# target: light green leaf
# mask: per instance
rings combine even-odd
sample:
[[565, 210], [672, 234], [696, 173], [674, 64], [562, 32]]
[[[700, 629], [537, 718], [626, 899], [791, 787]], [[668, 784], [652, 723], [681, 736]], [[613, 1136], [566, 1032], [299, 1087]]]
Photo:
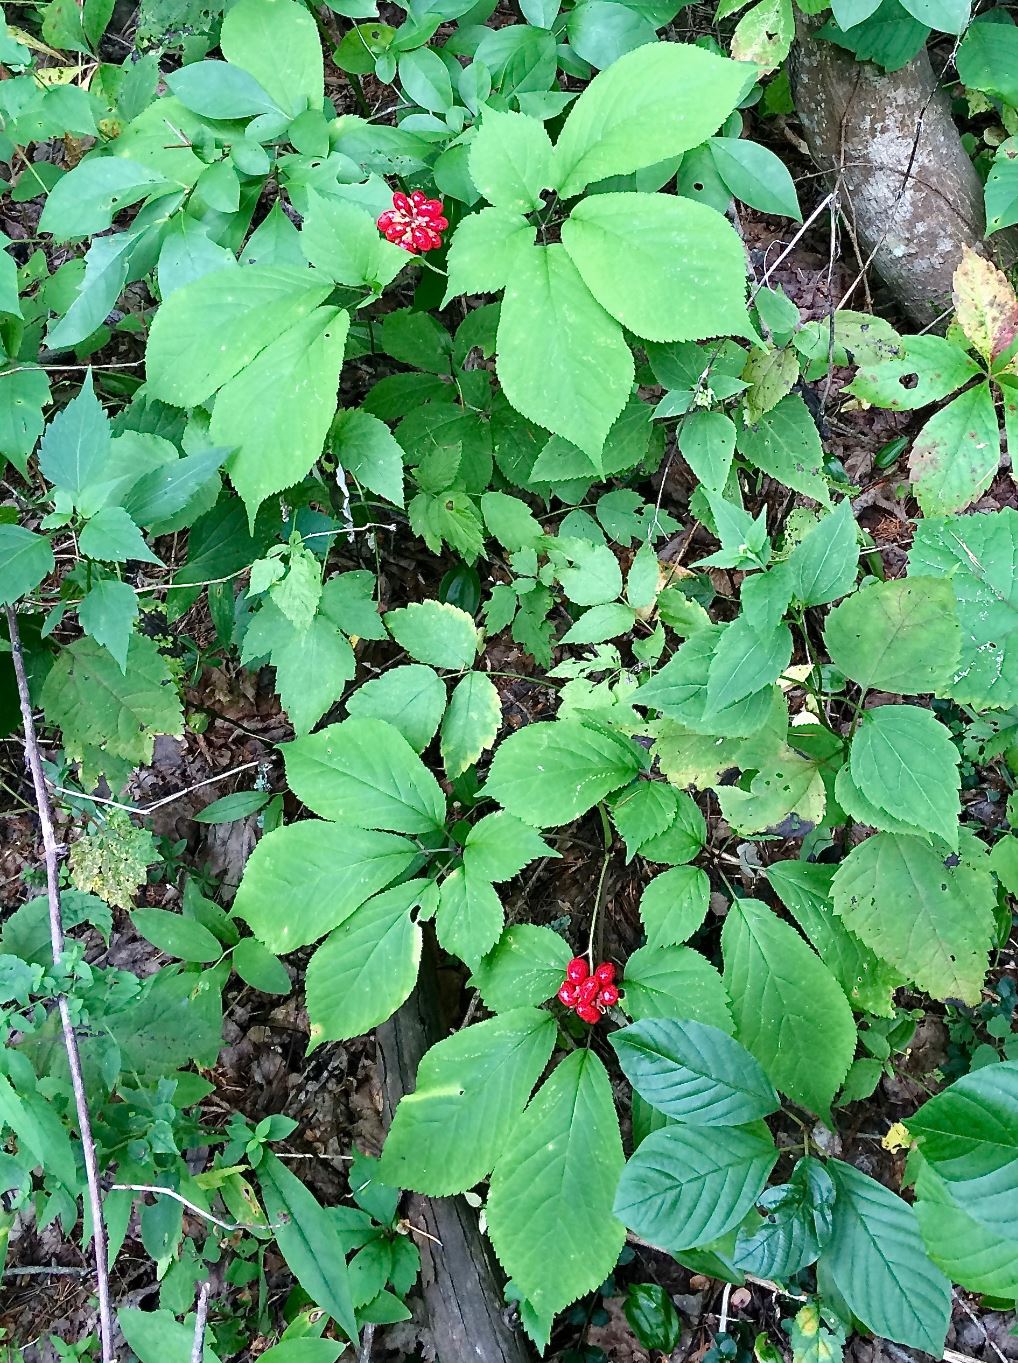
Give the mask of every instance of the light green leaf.
[[[169, 1310], [143, 1310], [131, 1307], [122, 1307], [116, 1311], [117, 1321], [131, 1350], [142, 1363], [191, 1363], [194, 1340], [194, 1317], [189, 1315], [183, 1323], [178, 1322]], [[202, 1363], [220, 1363], [206, 1336], [202, 1356]]]
[[831, 897], [831, 885], [836, 867], [801, 861], [783, 861], [770, 864], [765, 873], [771, 885], [802, 931], [834, 975], [854, 1008], [883, 1017], [893, 1016], [891, 994], [905, 981], [899, 972], [878, 957], [856, 937], [835, 914]]
[[50, 390], [46, 372], [40, 369], [15, 368], [0, 374], [0, 451], [24, 473], [27, 469], [27, 459], [43, 429], [43, 409], [48, 401]]
[[388, 612], [383, 618], [394, 639], [415, 660], [435, 667], [458, 671], [469, 668], [475, 659], [479, 644], [477, 629], [470, 615], [458, 607], [432, 599]]
[[909, 469], [916, 497], [925, 516], [943, 515], [964, 509], [984, 493], [992, 481], [1000, 464], [1000, 441], [998, 421], [989, 384], [984, 382], [965, 391], [931, 417], [917, 437], [909, 457]]
[[608, 313], [640, 337], [656, 341], [691, 341], [734, 332], [743, 334], [747, 326], [745, 252], [736, 231], [713, 207], [662, 194], [611, 193], [592, 195], [580, 201], [562, 227], [562, 244], [594, 298]]
[[833, 881], [834, 908], [849, 929], [872, 950], [937, 999], [960, 998], [971, 1005], [978, 1002], [994, 931], [994, 883], [987, 866], [970, 863], [951, 854], [948, 845], [933, 845], [919, 837], [880, 832], [856, 846], [843, 861]]
[[740, 1126], [712, 1127], [674, 1124], [648, 1134], [624, 1168], [615, 1197], [615, 1213], [641, 1238], [670, 1251], [695, 1248], [713, 1242], [738, 1225], [754, 1205], [777, 1159], [777, 1151], [763, 1121]]
[[829, 613], [824, 633], [831, 660], [844, 673], [865, 688], [873, 687], [905, 696], [943, 689], [954, 675], [960, 649], [961, 635], [950, 583], [933, 578], [913, 577], [872, 584], [848, 598]]
[[792, 645], [791, 632], [785, 624], [779, 624], [769, 629], [759, 631], [744, 613], [725, 628], [719, 639], [708, 669], [704, 719], [708, 722], [718, 722], [720, 712], [759, 692], [777, 680], [790, 661]]
[[716, 1027], [726, 1032], [732, 1032], [730, 1002], [719, 972], [700, 953], [687, 946], [652, 947], [644, 945], [630, 956], [625, 968], [623, 1007], [635, 1023], [648, 1018], [669, 1018], [690, 1019]]
[[39, 466], [45, 477], [75, 500], [100, 471], [109, 455], [111, 435], [109, 421], [94, 391], [90, 372], [79, 392], [49, 423], [39, 449]]
[[475, 763], [484, 751], [491, 747], [497, 736], [502, 719], [502, 706], [498, 691], [489, 678], [480, 672], [471, 672], [459, 682], [453, 691], [441, 728], [441, 754], [447, 777], [453, 781]]
[[555, 147], [553, 162], [555, 185], [562, 199], [571, 198], [588, 185], [613, 175], [623, 175], [666, 160], [699, 145], [720, 126], [742, 98], [747, 85], [747, 69], [690, 44], [652, 43], [628, 53], [594, 78], [574, 103]]
[[309, 732], [342, 693], [344, 683], [354, 676], [356, 664], [353, 652], [347, 640], [324, 613], [317, 614], [306, 629], [297, 629], [272, 602], [267, 601], [252, 620], [244, 637], [241, 661], [245, 664], [267, 655], [276, 670], [275, 690], [297, 734]]
[[532, 827], [504, 811], [484, 816], [469, 830], [464, 845], [464, 865], [471, 873], [493, 882], [501, 882], [511, 879], [536, 858], [560, 856], [538, 834]]
[[398, 64], [399, 80], [408, 97], [425, 109], [438, 114], [445, 113], [453, 104], [452, 82], [448, 68], [438, 53], [427, 48], [416, 48], [400, 57]]
[[647, 841], [665, 832], [675, 821], [679, 806], [679, 793], [664, 781], [637, 781], [618, 795], [611, 804], [612, 820], [626, 844], [627, 864]]
[[[575, 1051], [558, 1065], [513, 1128], [492, 1176], [486, 1210], [489, 1235], [502, 1266], [526, 1298], [540, 1311], [556, 1311], [598, 1286], [612, 1270], [625, 1239], [625, 1229], [612, 1213], [612, 1201], [624, 1159], [610, 1080], [594, 1051]], [[555, 1272], [548, 1273], [550, 1246], [554, 1245]], [[583, 1206], [585, 1214], [577, 1218], [575, 1208]]]
[[309, 262], [338, 284], [353, 286], [366, 285], [378, 293], [399, 274], [410, 258], [403, 248], [388, 241], [380, 235], [370, 211], [338, 198], [325, 198], [309, 190], [307, 210], [300, 233], [300, 247]]
[[480, 125], [470, 145], [469, 154], [470, 175], [476, 187], [493, 206], [524, 215], [542, 206], [541, 192], [552, 184], [552, 145], [541, 121], [519, 113], [501, 112], [491, 107], [484, 107]]
[[313, 1302], [331, 1315], [352, 1340], [357, 1340], [358, 1332], [351, 1299], [348, 1272], [340, 1240], [329, 1210], [323, 1208], [300, 1180], [270, 1151], [265, 1151], [256, 1169], [266, 1214], [273, 1228], [277, 1245], [291, 1271]]
[[286, 995], [290, 993], [292, 985], [289, 975], [281, 961], [254, 937], [243, 937], [234, 947], [232, 955], [232, 966], [243, 981], [261, 992], [276, 995]]
[[543, 1003], [554, 995], [562, 982], [566, 966], [572, 955], [569, 946], [559, 934], [546, 927], [527, 924], [508, 926], [492, 950], [476, 968], [470, 980], [471, 985], [479, 990], [487, 1008], [495, 1013], [503, 1013], [525, 1003]]
[[778, 67], [788, 55], [795, 35], [795, 20], [791, 0], [759, 0], [741, 18], [732, 36], [730, 48], [733, 57], [740, 62], [753, 63], [765, 72]]
[[433, 669], [419, 664], [406, 664], [394, 668], [361, 686], [346, 699], [348, 715], [383, 720], [399, 731], [417, 754], [423, 752], [437, 731], [446, 707], [446, 687]]
[[968, 29], [958, 51], [957, 66], [959, 76], [966, 86], [998, 96], [1007, 104], [1018, 107], [1018, 28], [1008, 22], [1002, 24], [975, 22]]
[[472, 969], [476, 969], [485, 955], [495, 946], [505, 926], [505, 915], [501, 901], [491, 882], [462, 865], [453, 870], [442, 883], [439, 906], [435, 918], [435, 926], [440, 945], [449, 954], [460, 958]]
[[942, 32], [958, 35], [964, 33], [969, 23], [971, 8], [970, 0], [902, 0], [903, 6], [916, 20], [925, 26]]
[[702, 925], [709, 909], [710, 887], [707, 874], [698, 868], [680, 865], [659, 874], [644, 888], [640, 902], [640, 916], [645, 929], [648, 948], [684, 944]]
[[342, 468], [370, 490], [375, 492], [401, 508], [404, 504], [403, 481], [404, 451], [382, 420], [359, 408], [340, 410], [333, 420], [330, 437], [330, 445]]
[[793, 180], [787, 168], [775, 153], [759, 143], [746, 139], [727, 137], [713, 137], [707, 142], [714, 165], [730, 193], [747, 205], [764, 213], [782, 216], [801, 222], [802, 217]]
[[0, 605], [9, 605], [28, 593], [53, 570], [55, 563], [49, 538], [14, 524], [0, 523]]
[[905, 338], [897, 353], [862, 362], [847, 391], [875, 405], [897, 411], [914, 410], [928, 406], [947, 397], [980, 372], [977, 365], [962, 347], [938, 335], [923, 335]]
[[405, 833], [429, 833], [444, 825], [446, 801], [436, 780], [397, 729], [381, 719], [354, 716], [283, 746], [288, 784], [295, 795], [316, 814], [338, 822]]
[[769, 1115], [779, 1107], [779, 1099], [758, 1061], [725, 1031], [698, 1022], [661, 1019], [641, 1022], [612, 1033], [610, 1039], [623, 1070], [635, 1090], [657, 1111], [691, 1125], [711, 1127], [738, 1126]]
[[735, 900], [726, 918], [722, 934], [725, 984], [732, 999], [736, 1038], [760, 1061], [772, 1082], [792, 1100], [824, 1116], [843, 1082], [854, 1055], [857, 1031], [848, 1000], [828, 968], [796, 932], [757, 899]]
[[150, 551], [138, 527], [127, 512], [121, 506], [107, 506], [100, 509], [81, 530], [78, 540], [80, 550], [86, 557], [105, 562], [126, 562], [130, 560], [142, 561], [161, 565], [161, 561]]
[[804, 606], [828, 604], [847, 594], [854, 586], [858, 572], [858, 534], [849, 498], [845, 498], [829, 515], [823, 517], [794, 548], [787, 561], [794, 599]]
[[289, 329], [226, 383], [217, 397], [209, 430], [211, 439], [219, 445], [237, 450], [227, 461], [229, 477], [245, 502], [251, 521], [264, 498], [302, 480], [320, 454], [335, 413], [336, 393], [350, 319], [346, 310], [321, 307]]
[[227, 60], [252, 75], [281, 108], [294, 117], [305, 109], [320, 110], [324, 99], [323, 56], [318, 30], [310, 11], [295, 0], [239, 0], [227, 12], [223, 21], [220, 47]]
[[86, 157], [74, 170], [59, 179], [48, 194], [39, 221], [39, 228], [61, 242], [93, 235], [109, 229], [115, 215], [166, 183], [160, 173], [119, 155]]
[[422, 932], [410, 915], [428, 881], [417, 880], [398, 885], [367, 900], [327, 936], [308, 962], [305, 980], [307, 1008], [311, 1025], [309, 1046], [315, 1046], [326, 1040], [344, 1040], [366, 1033], [386, 1020], [407, 1000], [416, 982], [422, 946]]
[[485, 792], [522, 820], [535, 826], [557, 826], [577, 818], [614, 790], [629, 783], [642, 766], [642, 753], [632, 741], [616, 732], [591, 728], [576, 719], [531, 724], [501, 742], [489, 769]]
[[447, 259], [448, 282], [443, 307], [455, 296], [470, 293], [494, 292], [506, 287], [512, 277], [516, 261], [535, 243], [536, 229], [519, 213], [502, 208], [488, 207], [466, 217], [456, 227], [451, 238]]
[[222, 947], [212, 933], [199, 922], [168, 910], [153, 908], [142, 908], [132, 912], [130, 916], [136, 930], [160, 952], [184, 961], [207, 963], [216, 962], [222, 954]]
[[[516, 256], [502, 304], [497, 337], [497, 372], [506, 398], [522, 415], [569, 440], [595, 461], [599, 459], [607, 433], [626, 405], [634, 378], [633, 358], [619, 325], [596, 302], [561, 244], [536, 246]], [[554, 386], [547, 383], [549, 372], [556, 375]]]
[[803, 399], [797, 393], [790, 393], [754, 423], [743, 427], [738, 436], [738, 451], [751, 463], [787, 486], [826, 506], [830, 504], [827, 483], [822, 470], [824, 455], [818, 430]]
[[818, 1285], [822, 1294], [829, 1281], [851, 1311], [869, 1329], [886, 1339], [941, 1357], [951, 1310], [950, 1284], [930, 1260], [923, 1247], [914, 1210], [898, 1196], [852, 1166], [837, 1160], [829, 1160], [826, 1167], [837, 1187], [831, 1239], [821, 1255], [818, 1267]]
[[527, 547], [537, 547], [544, 533], [543, 528], [525, 503], [520, 498], [497, 492], [485, 492], [481, 498], [481, 507], [487, 529], [508, 551], [514, 552]]
[[514, 1148], [518, 1140], [520, 1114], [553, 1051], [556, 1027], [550, 1014], [532, 1007], [518, 1007], [492, 1019], [464, 1028], [431, 1047], [420, 1063], [415, 1091], [401, 1098], [383, 1148], [379, 1175], [393, 1186], [409, 1188], [430, 1196], [444, 1196], [467, 1190], [490, 1173], [505, 1150]]
[[928, 710], [909, 705], [886, 705], [863, 711], [863, 722], [850, 747], [850, 768], [853, 781], [868, 801], [898, 818], [943, 838], [952, 847], [957, 847], [960, 806], [960, 754], [945, 727]]
[[723, 815], [734, 831], [743, 834], [757, 834], [773, 829], [801, 836], [821, 823], [826, 805], [826, 792], [820, 767], [790, 748], [765, 761], [753, 777], [748, 789], [735, 786], [720, 788], [717, 792]]
[[1018, 1242], [1013, 1233], [1013, 1221], [1005, 1224], [1001, 1216], [995, 1214], [990, 1222], [978, 1221], [969, 1214], [965, 1184], [950, 1186], [927, 1165], [922, 1164], [915, 1186], [916, 1198], [914, 1206], [923, 1240], [932, 1260], [950, 1279], [970, 1291], [1006, 1298], [1018, 1298]]
[[204, 276], [174, 292], [157, 310], [149, 335], [146, 352], [147, 394], [175, 406], [192, 407], [201, 404], [254, 361], [260, 353], [309, 315], [332, 291], [332, 282], [293, 266], [255, 266], [229, 268]]
[[124, 495], [123, 506], [135, 523], [147, 526], [163, 522], [185, 509], [194, 496], [214, 479], [216, 489], [220, 482], [216, 472], [226, 454], [225, 450], [213, 448], [179, 458], [175, 457], [143, 474]]
[[[103, 579], [94, 584], [79, 605], [78, 614], [82, 629], [109, 651], [125, 672], [130, 641], [139, 612], [137, 594], [127, 583], [114, 579]], [[0, 528], [0, 545], [2, 545], [2, 528]]]
[[273, 952], [281, 954], [312, 943], [346, 920], [362, 903], [407, 871], [418, 854], [417, 847], [399, 835], [310, 820], [278, 828], [261, 839], [248, 861], [234, 905], [234, 913], [249, 924], [253, 933]]

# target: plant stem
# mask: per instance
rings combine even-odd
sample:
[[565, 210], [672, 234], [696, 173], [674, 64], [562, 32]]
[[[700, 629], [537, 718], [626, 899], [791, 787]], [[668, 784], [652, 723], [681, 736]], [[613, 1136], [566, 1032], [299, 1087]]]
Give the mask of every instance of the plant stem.
[[596, 891], [586, 954], [592, 971], [594, 967], [594, 948], [595, 936], [602, 900], [605, 880], [613, 843], [613, 834], [604, 805], [600, 802], [597, 807], [601, 822], [604, 847], [604, 854]]
[[[78, 1044], [66, 995], [62, 995], [58, 1001], [64, 1041], [70, 1071], [88, 1189], [96, 1272], [102, 1363], [114, 1363], [113, 1330], [107, 1261], [107, 1246], [96, 1154], [83, 1078]], [[10, 604], [6, 608], [12, 656], [24, 727], [26, 755], [32, 777], [43, 840], [46, 869], [52, 958], [55, 966], [59, 966], [64, 944], [58, 870], [61, 851], [56, 840], [51, 806], [35, 729], [22, 647], [15, 609]]]

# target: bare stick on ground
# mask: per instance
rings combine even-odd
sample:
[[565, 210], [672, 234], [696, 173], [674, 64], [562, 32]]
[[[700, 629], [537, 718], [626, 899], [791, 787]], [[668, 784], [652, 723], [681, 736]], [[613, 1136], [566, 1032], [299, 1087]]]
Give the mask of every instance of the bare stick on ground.
[[[78, 1043], [66, 997], [60, 996], [58, 1006], [71, 1078], [88, 1188], [96, 1271], [102, 1363], [114, 1363], [113, 1330], [107, 1261], [107, 1247], [96, 1155], [82, 1073]], [[59, 962], [64, 944], [59, 885], [60, 849], [56, 839], [51, 806], [35, 729], [17, 617], [13, 608], [7, 605], [6, 610], [12, 654], [24, 727], [26, 755], [32, 777], [44, 846], [52, 955], [55, 966]]]

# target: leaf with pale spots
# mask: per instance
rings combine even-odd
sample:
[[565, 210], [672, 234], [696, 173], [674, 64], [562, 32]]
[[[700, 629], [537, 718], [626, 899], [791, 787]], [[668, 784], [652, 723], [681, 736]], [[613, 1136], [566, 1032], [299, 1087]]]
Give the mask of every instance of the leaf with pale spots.
[[962, 251], [962, 259], [954, 274], [952, 295], [959, 324], [974, 347], [988, 362], [994, 360], [1012, 345], [1018, 335], [1018, 297], [1006, 276], [989, 260], [965, 245]]

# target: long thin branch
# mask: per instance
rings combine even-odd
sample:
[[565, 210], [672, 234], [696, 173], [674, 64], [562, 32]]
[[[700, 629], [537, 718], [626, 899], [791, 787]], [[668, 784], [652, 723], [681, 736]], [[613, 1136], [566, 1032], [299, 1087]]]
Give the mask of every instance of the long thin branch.
[[191, 1355], [191, 1363], [202, 1363], [203, 1358], [208, 1306], [211, 1287], [211, 1282], [207, 1280], [201, 1284], [197, 1305], [196, 1318]]
[[[99, 1313], [102, 1363], [114, 1363], [113, 1330], [107, 1259], [107, 1244], [96, 1154], [82, 1072], [78, 1043], [66, 996], [60, 996], [58, 1004], [75, 1102], [78, 1126], [81, 1139], [91, 1212]], [[47, 881], [52, 958], [58, 966], [64, 945], [58, 870], [60, 855], [35, 727], [17, 618], [13, 606], [7, 605], [6, 610], [12, 654], [24, 727], [26, 754], [32, 777], [43, 839]]]

